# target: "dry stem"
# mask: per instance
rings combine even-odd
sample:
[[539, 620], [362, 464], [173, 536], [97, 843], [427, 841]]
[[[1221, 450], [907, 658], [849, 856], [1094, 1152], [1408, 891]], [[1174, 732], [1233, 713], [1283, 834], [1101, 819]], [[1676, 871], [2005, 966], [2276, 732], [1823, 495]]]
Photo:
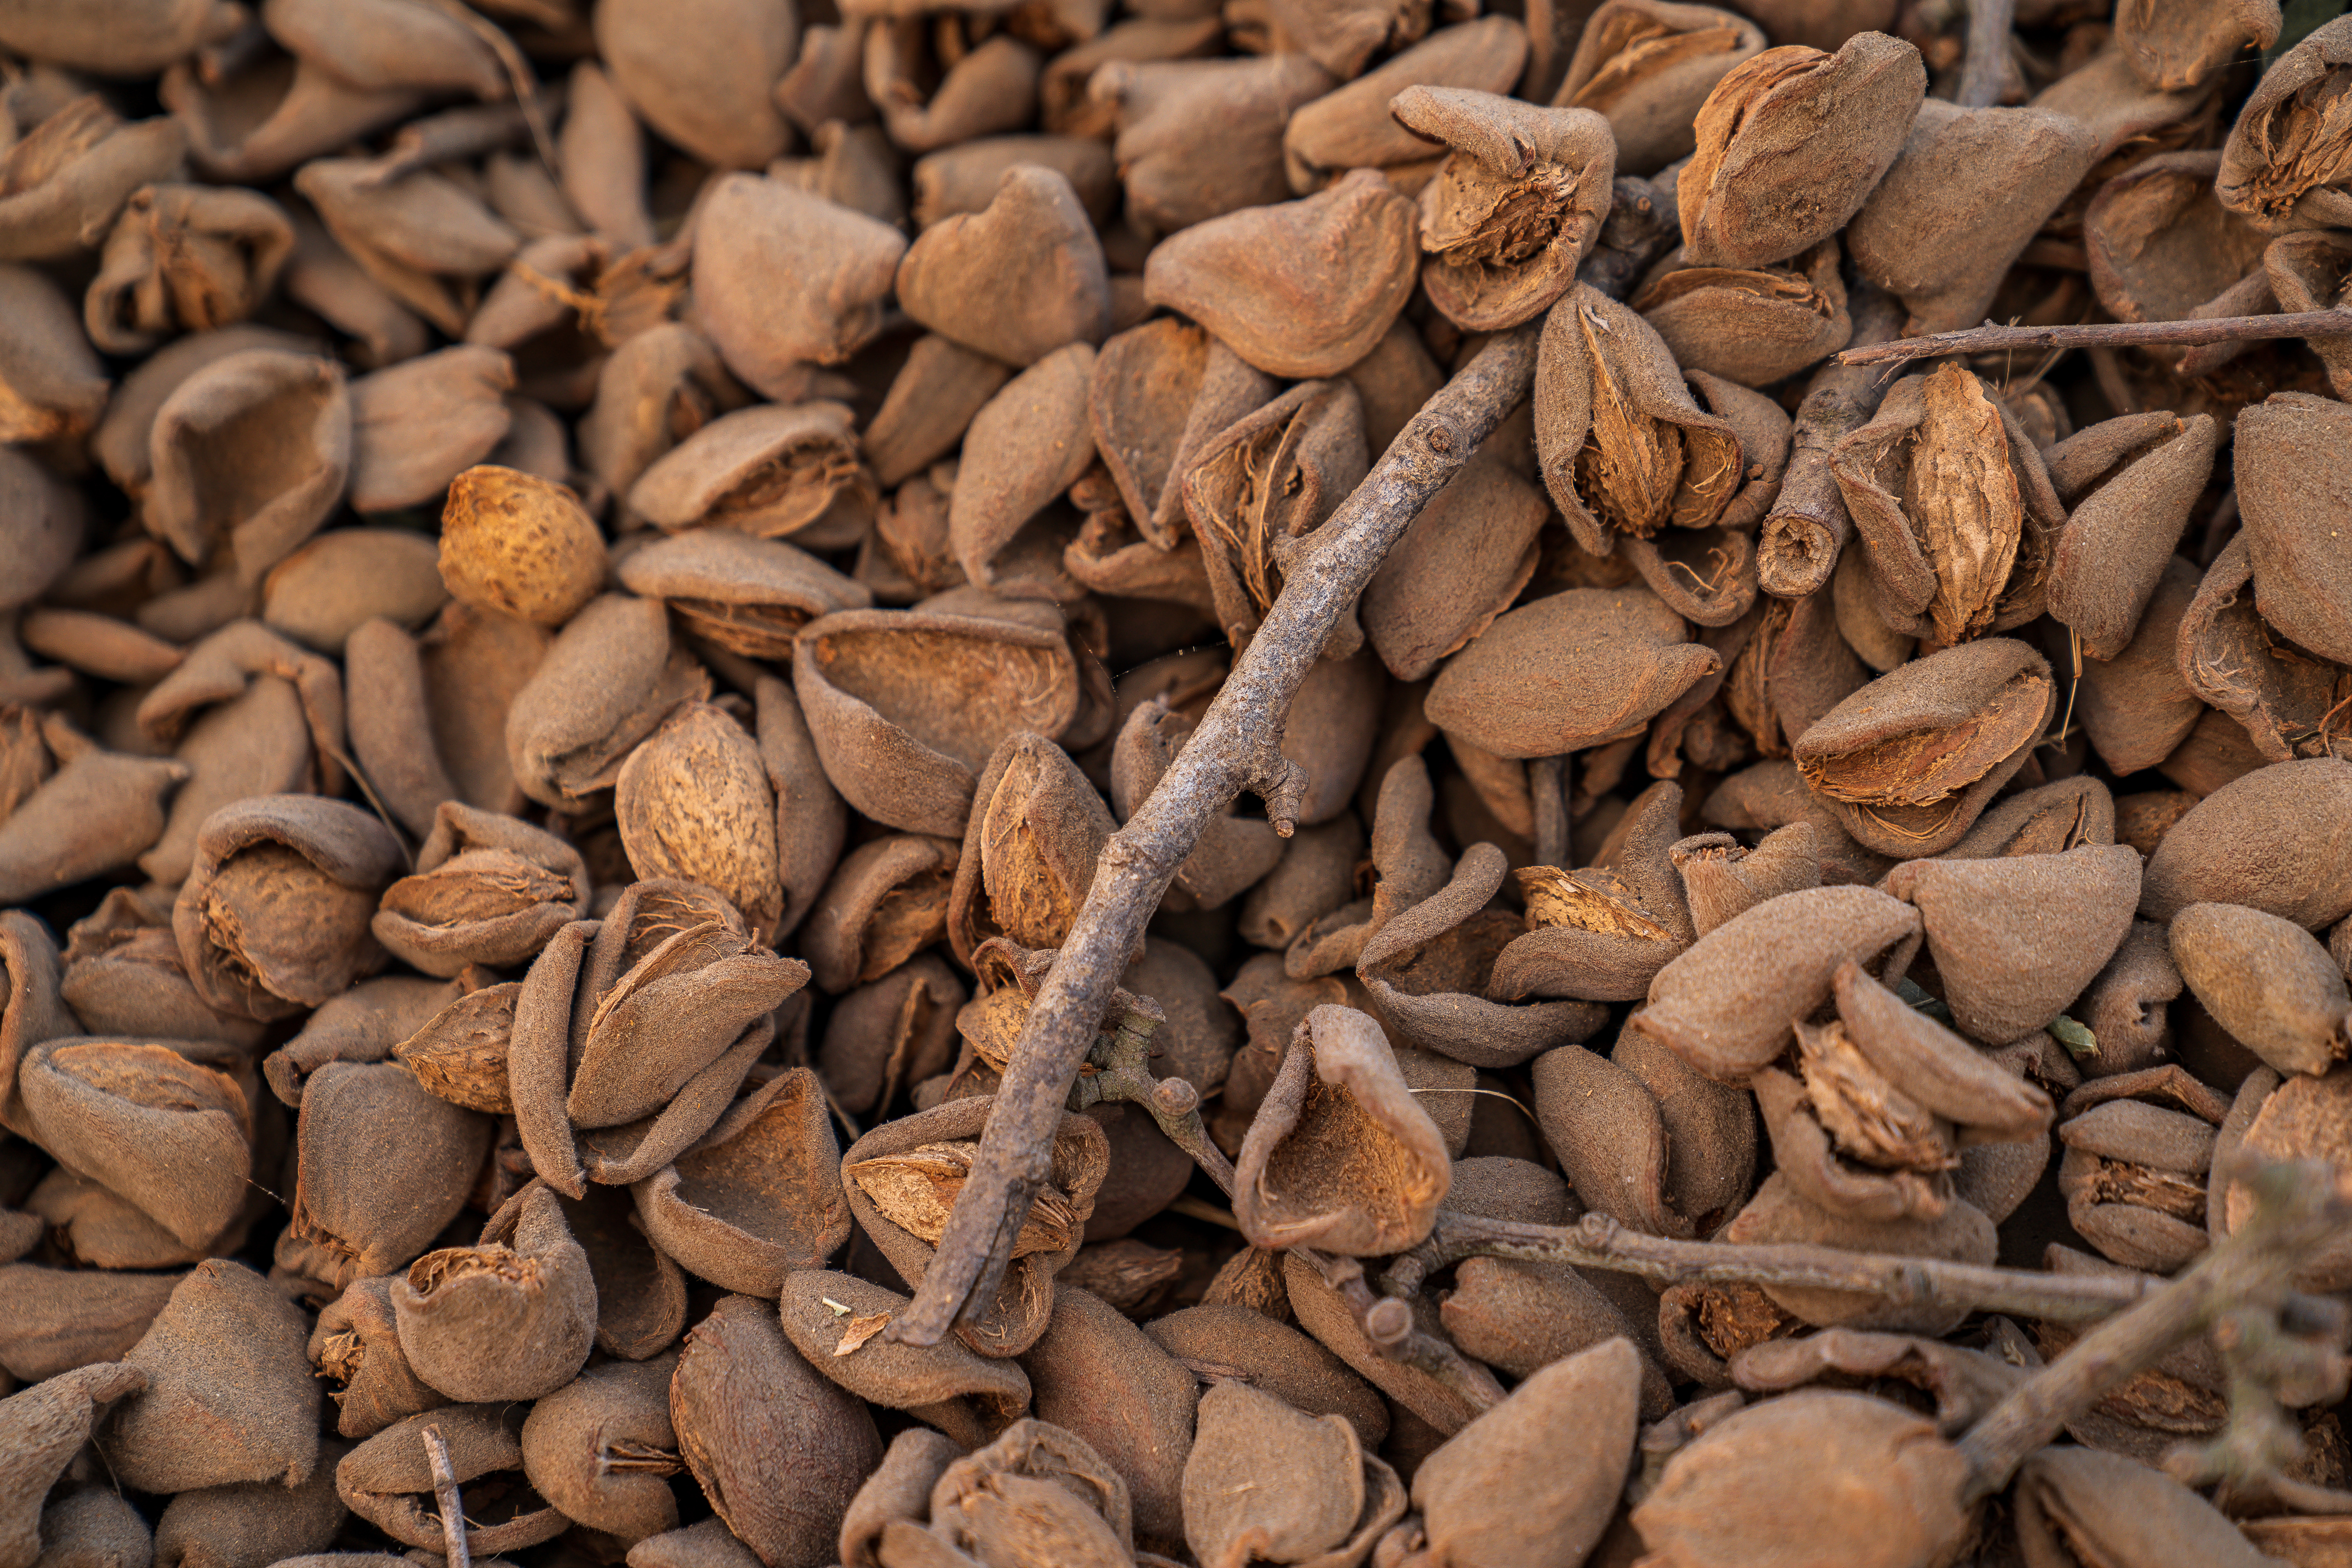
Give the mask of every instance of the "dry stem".
[[[1818, 370], [1797, 413], [1791, 454], [1780, 491], [1766, 520], [1758, 551], [1758, 575], [1763, 591], [1781, 598], [1803, 598], [1825, 585], [1853, 528], [1830, 468], [1835, 445], [1873, 418], [1893, 377], [1848, 365], [1842, 358]], [[1904, 320], [1900, 300], [1865, 282], [1858, 282], [1851, 300], [1853, 353], [1896, 342]]]
[[[894, 1342], [935, 1345], [972, 1302], [992, 1300], [1032, 1200], [1049, 1174], [1052, 1135], [1125, 965], [1173, 878], [1204, 830], [1245, 787], [1259, 794], [1278, 833], [1291, 833], [1307, 774], [1279, 751], [1289, 708], [1338, 619], [1358, 598], [1396, 539], [1529, 391], [1542, 324], [1539, 319], [1496, 335], [1403, 428], [1367, 478], [1318, 531], [1286, 573], [1283, 589], [1194, 732], [1146, 801], [1106, 846], [1089, 891], [1025, 1019], [982, 1138], [978, 1160], [956, 1201], [930, 1266], [912, 1301], [886, 1331]], [[1610, 217], [1584, 275], [1597, 288], [1622, 294], [1672, 232], [1654, 191]]]
[[2352, 336], [2352, 310], [2332, 309], [2303, 312], [2178, 321], [2038, 326], [2001, 326], [1989, 321], [1979, 328], [1897, 340], [1846, 349], [1837, 356], [1841, 365], [1853, 366], [1927, 357], [2032, 348], [2096, 348], [2195, 345], [2241, 340]]
[[427, 1425], [420, 1432], [426, 1451], [444, 1535], [447, 1568], [470, 1568], [470, 1560], [460, 1493], [453, 1474], [445, 1440], [437, 1426]]
[[2015, 0], [1969, 0], [1967, 49], [1962, 79], [1955, 97], [1956, 105], [1966, 110], [1992, 106], [2001, 95]]

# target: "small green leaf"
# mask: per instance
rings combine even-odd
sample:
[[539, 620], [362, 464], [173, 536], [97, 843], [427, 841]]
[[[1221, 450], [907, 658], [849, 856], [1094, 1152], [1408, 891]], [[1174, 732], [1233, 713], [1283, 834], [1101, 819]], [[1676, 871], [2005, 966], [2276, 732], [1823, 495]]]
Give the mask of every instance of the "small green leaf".
[[2062, 1015], [2050, 1025], [2049, 1032], [2077, 1060], [2094, 1058], [2098, 1055], [2098, 1044], [2095, 1032], [2072, 1017]]

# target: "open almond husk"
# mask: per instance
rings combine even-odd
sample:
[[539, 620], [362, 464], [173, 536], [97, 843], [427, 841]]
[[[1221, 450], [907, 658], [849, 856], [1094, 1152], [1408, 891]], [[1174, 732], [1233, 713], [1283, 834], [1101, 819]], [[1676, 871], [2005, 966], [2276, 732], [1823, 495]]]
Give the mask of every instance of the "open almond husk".
[[1425, 1237], [1447, 1189], [1451, 1172], [1441, 1134], [1409, 1090], [1377, 1022], [1349, 1008], [1323, 1006], [1308, 1014], [1244, 1142], [1235, 1173], [1235, 1216], [1255, 1246], [1306, 1245], [1352, 1255], [1381, 1255], [1409, 1248]]
[[71, 440], [89, 435], [105, 412], [111, 385], [79, 321], [71, 300], [47, 275], [30, 267], [0, 264], [0, 301], [5, 301], [6, 321], [0, 332], [0, 427], [12, 443], [37, 443], [60, 438]]
[[520, 1434], [528, 1411], [511, 1405], [458, 1405], [412, 1415], [382, 1429], [350, 1452], [335, 1468], [338, 1494], [352, 1512], [404, 1545], [425, 1551], [443, 1542], [442, 1521], [427, 1503], [434, 1496], [435, 1479], [422, 1428], [437, 1427], [445, 1441], [451, 1477], [482, 1500], [468, 1507], [463, 1524], [468, 1550], [491, 1554], [520, 1550], [550, 1540], [571, 1527], [571, 1521], [527, 1483]]
[[1375, 171], [1356, 168], [1328, 188], [1300, 200], [1235, 212], [1192, 226], [1153, 248], [1145, 270], [1145, 300], [1180, 311], [1207, 329], [1248, 363], [1272, 375], [1299, 378], [1334, 375], [1364, 356], [1388, 330], [1411, 294], [1419, 270], [1418, 218], [1413, 205]]
[[808, 395], [814, 366], [839, 364], [875, 336], [907, 240], [892, 226], [774, 180], [737, 173], [717, 178], [698, 216], [691, 278], [699, 321], [731, 372], [762, 395], [788, 402]]
[[[2085, 658], [2105, 661], [2119, 658], [2134, 637], [2169, 569], [2173, 551], [2210, 473], [2221, 430], [2209, 415], [2182, 420], [2163, 414], [2092, 426], [2050, 450], [2051, 478], [2072, 511], [2053, 552], [2046, 590], [2050, 614], [2081, 637]], [[2133, 445], [2108, 462], [2108, 443], [2128, 439]]]
[[0, 772], [47, 774], [19, 800], [8, 802], [0, 788], [0, 900], [25, 903], [115, 868], [128, 866], [161, 838], [168, 823], [164, 801], [193, 773], [187, 764], [167, 758], [138, 757], [104, 750], [59, 716], [13, 707], [0, 709], [0, 724], [21, 726], [17, 761], [0, 764]]
[[[2218, 201], [2214, 183], [2221, 155], [2210, 151], [2185, 150], [2147, 158], [2111, 178], [2092, 200], [2082, 222], [2092, 285], [2101, 303], [2120, 320], [2162, 320], [2232, 313], [2225, 308], [2242, 279], [2260, 273], [2267, 236], [2259, 225]], [[2270, 308], [2265, 295], [2240, 310]]]
[[[2253, 1215], [2255, 1198], [2236, 1162], [2241, 1157], [2261, 1162], [2300, 1161], [2326, 1168], [2340, 1189], [2352, 1171], [2352, 1151], [2346, 1146], [2347, 1106], [2352, 1103], [2352, 1072], [2339, 1063], [2322, 1077], [2300, 1071], [2281, 1077], [2266, 1065], [2249, 1074], [2229, 1110], [2216, 1149], [2214, 1179], [2209, 1185], [2208, 1228], [2217, 1239], [2238, 1234]], [[2352, 1249], [2339, 1237], [2301, 1258], [2294, 1279], [2298, 1289], [2339, 1290], [2352, 1283]]]
[[296, 189], [311, 204], [335, 240], [375, 285], [454, 338], [461, 335], [480, 298], [480, 279], [497, 273], [521, 247], [522, 237], [465, 186], [434, 171], [417, 171], [387, 179], [375, 159], [317, 158], [304, 163], [295, 176]]
[[[989, 1097], [952, 1100], [886, 1124], [859, 1139], [843, 1156], [842, 1186], [860, 1228], [908, 1285], [919, 1287], [957, 1193], [961, 1191], [992, 1106]], [[1087, 1117], [1066, 1113], [1055, 1136], [1049, 1181], [1030, 1213], [995, 1298], [959, 1321], [953, 1331], [972, 1350], [988, 1356], [1017, 1356], [1044, 1334], [1053, 1310], [1053, 1276], [1076, 1256], [1108, 1163], [1108, 1146], [1099, 1125]]]
[[1950, 363], [1923, 376], [1906, 377], [1891, 387], [1873, 421], [1838, 443], [1832, 468], [1874, 570], [1880, 614], [1895, 630], [1932, 636], [1946, 645], [2014, 629], [2042, 614], [2054, 534], [2065, 520], [2039, 455], [2007, 407], [1967, 368]]
[[1846, 346], [1853, 330], [1841, 269], [1842, 250], [1834, 237], [1782, 264], [1750, 268], [1679, 266], [1647, 281], [1630, 300], [1685, 371], [1704, 371], [1751, 388], [1780, 381]]
[[2204, 1254], [2217, 1232], [2210, 1227], [2209, 1197], [2221, 1111], [2219, 1097], [2192, 1079], [2184, 1093], [2159, 1070], [2100, 1080], [2069, 1097], [2057, 1135], [2065, 1151], [2057, 1174], [2071, 1226], [2105, 1258], [2129, 1268], [2169, 1273]]
[[[1721, 79], [1700, 106], [1695, 122], [1696, 151], [1678, 179], [1677, 201], [1685, 256], [1692, 265], [1750, 268], [1782, 260], [1816, 246], [1852, 218], [1899, 156], [1926, 90], [1926, 70], [1916, 48], [1883, 33], [1854, 34], [1833, 55], [1794, 44], [1756, 54]], [[1838, 132], [1825, 139], [1820, 126], [1834, 103]]]
[[96, 345], [118, 355], [144, 353], [173, 331], [203, 331], [245, 321], [269, 294], [294, 246], [294, 233], [282, 210], [257, 191], [160, 184], [135, 192], [109, 236], [86, 298], [85, 319]]
[[[62, 971], [55, 977], [57, 991], [87, 1033], [190, 1040], [216, 1039], [249, 1049], [261, 1042], [265, 1028], [258, 1022], [221, 1014], [204, 1003], [188, 981], [170, 924], [170, 907], [152, 896], [126, 888], [109, 890], [95, 912], [70, 926]], [[0, 953], [10, 944], [0, 937]]]
[[1580, 997], [1600, 1002], [1638, 1001], [1646, 995], [1652, 977], [1696, 937], [1680, 872], [1668, 853], [1677, 844], [1683, 790], [1663, 780], [1636, 797], [1620, 825], [1621, 846], [1612, 864], [1578, 868], [1532, 865], [1513, 873], [1526, 905], [1526, 933], [1513, 938], [1495, 960], [1491, 991], [1500, 996]]
[[946, 934], [948, 915], [961, 863], [958, 846], [950, 840], [906, 834], [871, 839], [845, 856], [811, 910], [814, 920], [802, 943], [818, 989], [835, 994], [881, 979]]
[[877, 496], [874, 478], [859, 459], [850, 409], [837, 402], [819, 401], [758, 405], [720, 416], [649, 464], [627, 494], [630, 511], [668, 532], [698, 528], [728, 528], [766, 540], [806, 533], [809, 540], [830, 546], [870, 518]]
[[1610, 208], [1616, 152], [1604, 120], [1586, 109], [1542, 109], [1496, 94], [1458, 88], [1411, 86], [1396, 96], [1390, 109], [1399, 122], [1423, 138], [1441, 141], [1454, 149], [1420, 197], [1423, 287], [1448, 319], [1469, 331], [1496, 331], [1519, 324], [1544, 310], [1570, 286]]
[[533, 1488], [566, 1518], [628, 1544], [677, 1527], [678, 1509], [667, 1478], [683, 1471], [667, 1404], [676, 1357], [667, 1355], [646, 1363], [609, 1363], [584, 1370], [576, 1380], [536, 1401], [519, 1433], [524, 1473]]
[[578, 922], [562, 929], [532, 964], [517, 1004], [509, 1067], [515, 1114], [537, 1173], [568, 1197], [583, 1197], [586, 1179], [623, 1185], [652, 1174], [718, 1122], [755, 1057], [773, 1039], [772, 1011], [807, 981], [807, 966], [758, 946], [738, 912], [714, 891], [695, 884], [658, 879], [633, 883], [602, 922]]
[[353, 413], [343, 374], [335, 363], [323, 357], [256, 348], [217, 360], [179, 384], [155, 413], [149, 440], [152, 479], [140, 498], [143, 523], [193, 565], [204, 564], [226, 545], [241, 581], [250, 585], [315, 531], [341, 498], [354, 459]]
[[1133, 1558], [1134, 1510], [1129, 1482], [1080, 1435], [1039, 1418], [1017, 1421], [992, 1444], [948, 1465], [929, 1491], [928, 1533], [905, 1521], [889, 1526], [883, 1538], [895, 1557], [908, 1531], [933, 1550], [956, 1551], [968, 1561], [1064, 1563], [1072, 1568], [1112, 1568]]
[[2332, 110], [2352, 69], [2352, 23], [2339, 17], [2311, 32], [2271, 65], [2244, 103], [2222, 149], [2213, 192], [2221, 204], [2265, 230], [2342, 226], [2352, 222], [2352, 137]]
[[908, 1305], [907, 1297], [849, 1274], [805, 1268], [781, 1280], [780, 1319], [785, 1336], [818, 1373], [858, 1397], [890, 1409], [905, 1411], [973, 1449], [983, 1447], [1021, 1415], [1030, 1404], [1031, 1381], [1017, 1361], [980, 1355], [953, 1337], [927, 1347], [892, 1342], [878, 1331]]
[[0, 196], [0, 261], [51, 260], [70, 257], [95, 245], [137, 189], [183, 177], [189, 136], [179, 121], [164, 116], [127, 122], [93, 91], [59, 105], [12, 147], [12, 177], [6, 196]]
[[2054, 685], [2046, 662], [2028, 644], [1988, 637], [1916, 659], [1856, 690], [1794, 741], [1793, 757], [1809, 789], [1832, 805], [1845, 830], [1864, 846], [1885, 854], [1914, 857], [1937, 854], [1958, 842], [1999, 790], [2023, 765], [2054, 704]]
[[352, 1280], [341, 1296], [321, 1306], [307, 1352], [338, 1412], [336, 1430], [346, 1439], [361, 1440], [404, 1418], [448, 1403], [445, 1396], [415, 1378], [401, 1349], [390, 1299], [392, 1276], [368, 1276]]
[[561, 808], [613, 784], [628, 753], [682, 702], [708, 700], [710, 678], [673, 636], [660, 602], [608, 594], [590, 603], [565, 627], [509, 703], [505, 730], [506, 750], [515, 782], [532, 800]]
[[1695, 117], [1710, 92], [1727, 73], [1766, 48], [1766, 33], [1745, 16], [1727, 10], [1665, 0], [1609, 0], [1588, 13], [1553, 101], [1605, 115], [1617, 147], [1618, 166], [1626, 174], [1646, 176], [1690, 156], [1696, 147]]
[[702, 1139], [663, 1169], [633, 1186], [633, 1195], [645, 1234], [657, 1248], [696, 1276], [739, 1293], [765, 1298], [779, 1292], [786, 1277], [796, 1270], [819, 1267], [849, 1238], [851, 1220], [840, 1186], [840, 1162], [821, 1087], [810, 1068], [797, 1068], [778, 1076], [738, 1101]]
[[1242, 208], [1276, 204], [1292, 195], [1284, 163], [1282, 138], [1290, 115], [1333, 88], [1334, 77], [1307, 55], [1281, 52], [1262, 57], [1106, 63], [1096, 69], [1087, 86], [1091, 104], [1108, 112], [1117, 132], [1112, 150], [1124, 192], [1127, 219], [1149, 235], [1164, 236]]
[[332, 1291], [347, 1288], [354, 1279], [388, 1275], [419, 1258], [462, 1210], [491, 1147], [493, 1129], [488, 1117], [429, 1091], [403, 1065], [344, 1060], [321, 1065], [305, 1085], [294, 1141], [297, 1162], [289, 1226], [278, 1258]]
[[1527, 31], [1516, 16], [1488, 16], [1439, 29], [1378, 67], [1293, 112], [1283, 134], [1283, 152], [1291, 189], [1302, 195], [1344, 183], [1355, 170], [1392, 171], [1403, 189], [1415, 190], [1433, 174], [1440, 156], [1423, 137], [1391, 118], [1388, 108], [1401, 91], [1414, 85], [1466, 89], [1494, 94], [1507, 93], [1520, 76], [1527, 53]]
[[418, 852], [415, 871], [386, 889], [370, 929], [394, 955], [429, 975], [454, 977], [469, 963], [505, 968], [525, 963], [562, 924], [586, 917], [592, 884], [578, 850], [553, 835], [515, 818], [449, 800], [438, 805], [432, 831]]
[[1579, 545], [1595, 555], [1610, 554], [1619, 535], [1651, 540], [1665, 526], [1703, 529], [1720, 520], [1739, 489], [1745, 468], [1739, 436], [1726, 420], [1699, 408], [1663, 339], [1639, 314], [1587, 285], [1578, 285], [1549, 316], [1540, 347], [1533, 397], [1537, 442], [1544, 479]]
[[1383, 1460], [1364, 1451], [1355, 1428], [1340, 1415], [1310, 1415], [1244, 1382], [1213, 1383], [1201, 1398], [1198, 1432], [1184, 1470], [1182, 1496], [1185, 1538], [1203, 1562], [1220, 1563], [1251, 1561], [1332, 1563], [1363, 1560], [1372, 1542], [1403, 1514], [1407, 1500], [1404, 1485]]
[[597, 1316], [595, 1289], [585, 1253], [569, 1233], [554, 1188], [533, 1181], [489, 1218], [476, 1247], [427, 1252], [394, 1282], [390, 1293], [403, 1352], [419, 1379], [459, 1403], [524, 1402], [552, 1393], [576, 1376], [592, 1349]]
[[851, 805], [882, 822], [913, 832], [961, 837], [979, 773], [1004, 736], [1024, 730], [1057, 739], [1079, 711], [1079, 675], [1066, 636], [1060, 629], [919, 608], [911, 611], [856, 610], [823, 616], [803, 627], [794, 646], [794, 685], [825, 772]]
[[845, 1110], [860, 1117], [895, 1104], [901, 1090], [947, 1069], [955, 1050], [957, 1014], [968, 1000], [967, 989], [948, 963], [936, 954], [919, 952], [879, 978], [839, 997], [829, 1018], [814, 1063], [830, 1098]]

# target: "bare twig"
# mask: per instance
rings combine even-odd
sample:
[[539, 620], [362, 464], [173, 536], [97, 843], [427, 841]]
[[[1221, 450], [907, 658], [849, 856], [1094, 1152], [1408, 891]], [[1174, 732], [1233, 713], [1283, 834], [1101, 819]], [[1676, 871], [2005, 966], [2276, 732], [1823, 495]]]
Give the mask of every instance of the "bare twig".
[[1992, 106], [2000, 96], [2006, 71], [2014, 0], [1970, 0], [1966, 57], [1962, 79], [1954, 100], [1963, 110]]
[[2258, 1310], [2273, 1320], [2292, 1312], [2294, 1272], [2328, 1236], [2352, 1221], [2352, 1207], [2336, 1194], [2332, 1172], [2309, 1165], [2274, 1164], [2252, 1178], [2258, 1205], [2244, 1227], [2216, 1246], [2178, 1279], [2163, 1283], [2147, 1299], [2085, 1332], [2066, 1352], [2013, 1390], [1961, 1439], [1959, 1446], [1970, 1465], [1969, 1501], [2000, 1491], [2021, 1463], [2105, 1394], [2158, 1362], [2167, 1352], [2223, 1317]]
[[1535, 863], [1567, 868], [1571, 852], [1569, 801], [1570, 759], [1566, 755], [1534, 759], [1527, 766], [1533, 809]]
[[[1893, 377], [1846, 363], [1842, 360], [1817, 370], [1796, 416], [1793, 446], [1781, 489], [1765, 521], [1758, 553], [1759, 580], [1763, 591], [1781, 598], [1803, 598], [1826, 584], [1852, 530], [1851, 521], [1831, 470], [1831, 454], [1838, 443], [1873, 418]], [[1865, 282], [1859, 282], [1851, 300], [1853, 352], [1897, 341], [1905, 315], [1899, 300]]]
[[448, 1568], [470, 1568], [470, 1559], [460, 1494], [451, 1467], [446, 1446], [438, 1426], [427, 1425], [420, 1432], [426, 1451], [442, 1526]]
[[1395, 1259], [1382, 1278], [1382, 1287], [1393, 1296], [1410, 1296], [1436, 1269], [1468, 1257], [1487, 1256], [1596, 1268], [1670, 1283], [1741, 1284], [1856, 1292], [1907, 1308], [1937, 1306], [2011, 1312], [2059, 1322], [2081, 1322], [2110, 1316], [2161, 1288], [2162, 1281], [2123, 1277], [2070, 1276], [1955, 1263], [1938, 1259], [1856, 1253], [1812, 1245], [1738, 1245], [1659, 1237], [1628, 1230], [1608, 1216], [1591, 1213], [1573, 1228], [1499, 1221], [1445, 1209], [1424, 1245]]
[[[974, 1167], [955, 1202], [930, 1267], [911, 1302], [885, 1332], [894, 1342], [935, 1345], [972, 1302], [992, 1300], [1033, 1199], [1050, 1172], [1051, 1137], [1120, 976], [1151, 915], [1203, 831], [1245, 787], [1259, 793], [1279, 834], [1291, 834], [1307, 774], [1279, 751], [1290, 705], [1340, 615], [1353, 605], [1397, 538], [1530, 390], [1542, 323], [1539, 319], [1496, 335], [1402, 429], [1362, 483], [1318, 531], [1194, 732], [1142, 805], [1106, 846], [1086, 900], [1032, 1005], [997, 1093]], [[1610, 217], [1580, 278], [1619, 298], [1675, 233], [1664, 205], [1645, 184]]]
[[1506, 1393], [1486, 1367], [1463, 1356], [1447, 1339], [1418, 1329], [1409, 1302], [1391, 1296], [1375, 1296], [1365, 1279], [1360, 1260], [1295, 1247], [1287, 1250], [1322, 1275], [1349, 1308], [1362, 1333], [1384, 1357], [1417, 1371], [1439, 1384], [1472, 1412], [1482, 1412], [1502, 1402]]
[[2024, 348], [2095, 348], [2197, 345], [2236, 340], [2352, 336], [2352, 310], [2329, 309], [2311, 311], [2177, 321], [2004, 327], [1989, 321], [1979, 328], [1903, 339], [1845, 350], [1837, 356], [1841, 364], [1855, 365]]

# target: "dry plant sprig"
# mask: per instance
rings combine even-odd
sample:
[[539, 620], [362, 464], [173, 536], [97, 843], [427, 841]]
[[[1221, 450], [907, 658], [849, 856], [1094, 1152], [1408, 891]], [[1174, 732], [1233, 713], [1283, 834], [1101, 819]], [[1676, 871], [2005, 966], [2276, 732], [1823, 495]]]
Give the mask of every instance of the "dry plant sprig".
[[1897, 340], [1847, 349], [1837, 355], [1839, 364], [1852, 366], [2026, 348], [2100, 348], [2201, 345], [2229, 341], [2352, 336], [2352, 310], [2333, 308], [2313, 311], [2193, 320], [2039, 326], [2002, 326], [1989, 321], [1978, 328]]
[[[1853, 527], [1830, 467], [1832, 451], [1840, 441], [1871, 421], [1894, 377], [1860, 368], [1843, 357], [1817, 370], [1795, 417], [1791, 452], [1780, 491], [1767, 517], [1758, 550], [1758, 580], [1765, 592], [1781, 598], [1804, 598], [1827, 583]], [[1851, 302], [1853, 354], [1895, 344], [1898, 340], [1905, 314], [1899, 300], [1866, 282], [1857, 282]]]
[[426, 1452], [444, 1536], [447, 1568], [470, 1568], [470, 1557], [460, 1494], [450, 1464], [446, 1445], [437, 1426], [425, 1426], [420, 1435]]
[[1963, 110], [1993, 106], [2000, 97], [2009, 53], [2015, 0], [1969, 0], [1966, 55], [1962, 78], [1954, 100]]
[[[970, 1304], [992, 1299], [1032, 1201], [1049, 1173], [1051, 1138], [1079, 1068], [1093, 1047], [1112, 992], [1150, 918], [1203, 831], [1245, 787], [1259, 794], [1278, 833], [1290, 835], [1307, 775], [1279, 751], [1290, 705], [1340, 616], [1354, 604], [1396, 540], [1531, 389], [1541, 320], [1497, 334], [1414, 416], [1361, 483], [1316, 534], [1321, 543], [1296, 562], [1276, 601], [1186, 745], [1142, 805], [1105, 847], [1093, 883], [1015, 1044], [971, 1175], [958, 1196], [928, 1274], [887, 1335], [895, 1342], [936, 1345]], [[1611, 217], [1584, 270], [1587, 279], [1621, 295], [1673, 234], [1662, 201], [1634, 200]]]

